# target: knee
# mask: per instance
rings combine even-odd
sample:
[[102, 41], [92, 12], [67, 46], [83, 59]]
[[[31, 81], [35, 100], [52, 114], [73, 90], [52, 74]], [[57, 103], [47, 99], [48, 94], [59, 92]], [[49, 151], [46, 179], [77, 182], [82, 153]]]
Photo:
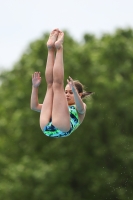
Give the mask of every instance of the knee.
[[53, 82], [47, 82], [47, 88], [52, 88], [53, 86]]
[[59, 81], [54, 81], [53, 84], [53, 90], [60, 89], [64, 88], [63, 87], [63, 82]]

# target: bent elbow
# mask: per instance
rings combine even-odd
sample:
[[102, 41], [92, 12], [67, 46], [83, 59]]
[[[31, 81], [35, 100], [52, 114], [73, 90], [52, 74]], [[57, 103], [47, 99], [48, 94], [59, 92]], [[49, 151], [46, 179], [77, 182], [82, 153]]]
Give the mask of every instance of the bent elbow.
[[31, 110], [35, 110], [33, 109], [35, 108], [31, 107], [30, 106]]
[[30, 109], [33, 110], [35, 110], [35, 107], [32, 105], [30, 105]]
[[31, 110], [39, 112], [41, 111], [41, 106], [40, 105], [36, 106], [31, 105], [31, 107], [30, 105]]

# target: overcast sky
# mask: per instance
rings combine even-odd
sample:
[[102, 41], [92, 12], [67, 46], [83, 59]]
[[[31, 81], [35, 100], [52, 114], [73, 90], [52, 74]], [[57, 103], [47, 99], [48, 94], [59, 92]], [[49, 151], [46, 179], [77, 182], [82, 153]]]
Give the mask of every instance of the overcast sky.
[[133, 28], [133, 0], [65, 0], [67, 1], [61, 0], [0, 0], [0, 69], [11, 69], [14, 63], [18, 61], [25, 50], [29, 43], [35, 40], [43, 35], [43, 33], [48, 32], [55, 28], [64, 29], [68, 31], [71, 36], [75, 39], [80, 41], [85, 33], [91, 33], [96, 35], [100, 35], [106, 32], [112, 33], [117, 28], [126, 28], [128, 27]]

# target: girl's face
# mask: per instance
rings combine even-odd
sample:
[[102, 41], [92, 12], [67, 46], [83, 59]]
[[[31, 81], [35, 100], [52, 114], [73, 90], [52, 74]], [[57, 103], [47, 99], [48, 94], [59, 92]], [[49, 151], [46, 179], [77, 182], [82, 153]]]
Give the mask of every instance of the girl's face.
[[72, 91], [69, 85], [66, 85], [65, 89], [65, 93], [68, 104], [68, 105], [72, 105], [75, 104], [74, 96]]

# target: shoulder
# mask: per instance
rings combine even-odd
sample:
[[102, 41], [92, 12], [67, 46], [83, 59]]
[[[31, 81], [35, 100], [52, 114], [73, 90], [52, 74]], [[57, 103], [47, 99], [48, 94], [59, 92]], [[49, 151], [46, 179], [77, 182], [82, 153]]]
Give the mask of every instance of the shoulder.
[[83, 101], [84, 108], [86, 112], [86, 107], [87, 107], [85, 103]]

